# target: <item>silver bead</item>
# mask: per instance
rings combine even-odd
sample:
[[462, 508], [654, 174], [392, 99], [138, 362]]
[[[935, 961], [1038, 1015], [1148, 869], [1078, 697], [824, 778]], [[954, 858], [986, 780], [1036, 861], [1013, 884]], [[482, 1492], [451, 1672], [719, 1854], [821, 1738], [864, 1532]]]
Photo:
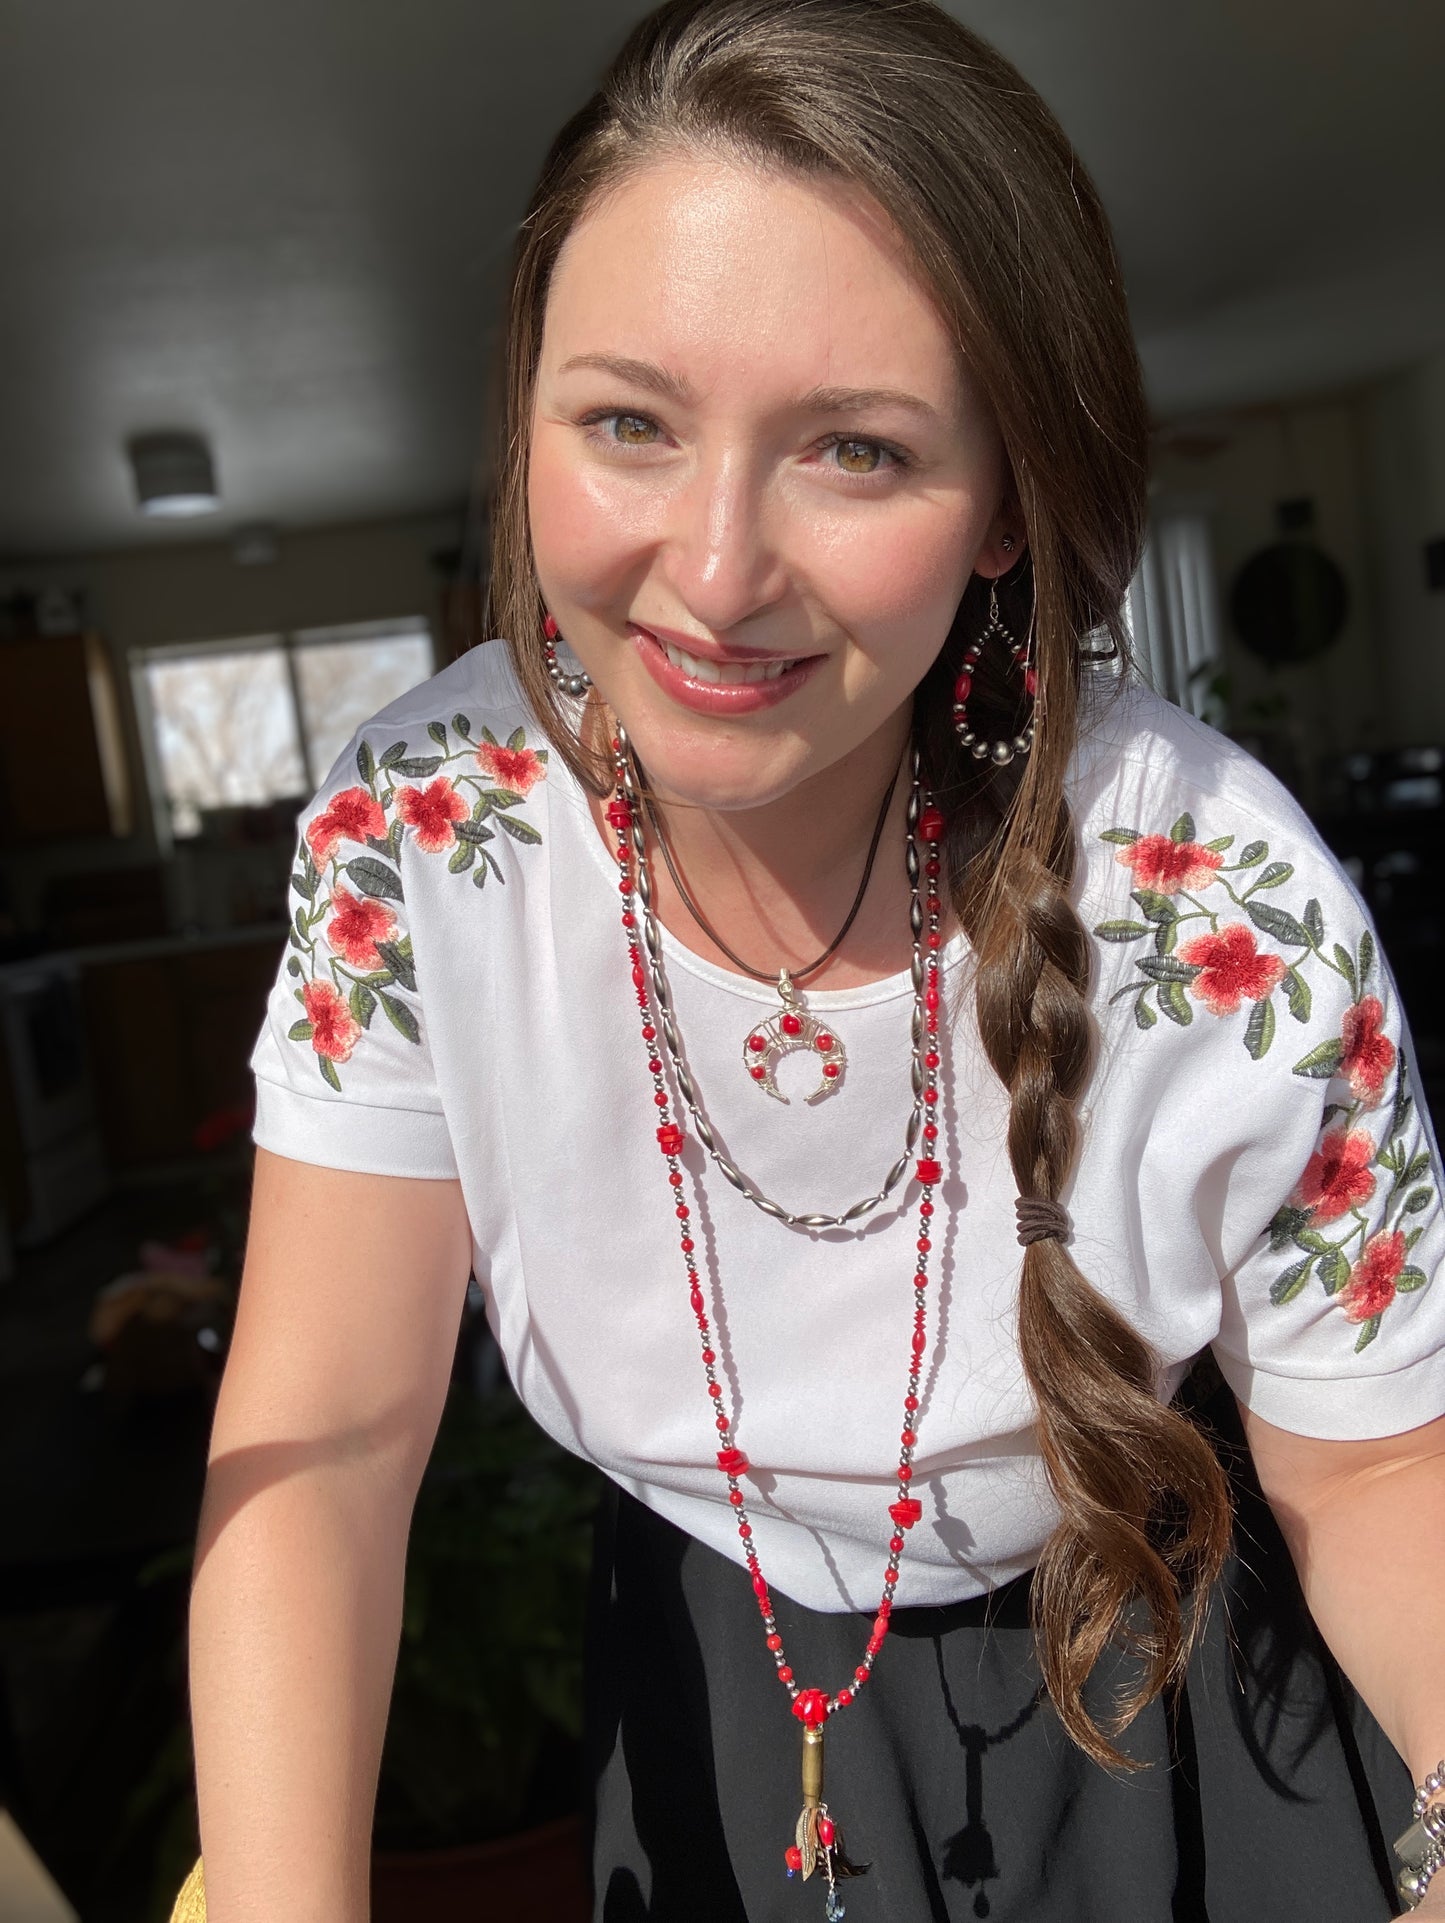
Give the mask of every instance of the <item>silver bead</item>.
[[1013, 759], [1014, 751], [1012, 744], [1004, 740], [994, 741], [988, 751], [989, 755], [994, 764], [1000, 766], [1006, 765]]
[[988, 743], [976, 739], [971, 745], [970, 752], [973, 758], [980, 761], [986, 758], [989, 752]]

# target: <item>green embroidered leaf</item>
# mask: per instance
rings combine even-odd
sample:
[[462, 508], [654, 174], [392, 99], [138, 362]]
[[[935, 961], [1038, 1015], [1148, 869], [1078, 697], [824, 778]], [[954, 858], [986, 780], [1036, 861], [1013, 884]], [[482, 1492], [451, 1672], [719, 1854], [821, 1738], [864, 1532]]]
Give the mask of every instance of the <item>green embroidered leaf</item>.
[[1352, 997], [1358, 999], [1358, 985], [1354, 960], [1348, 951], [1340, 944], [1336, 943], [1333, 949], [1333, 954], [1336, 965], [1345, 977], [1350, 988]]
[[1195, 837], [1195, 825], [1192, 815], [1185, 811], [1176, 821], [1170, 829], [1170, 838], [1176, 843], [1194, 842]]
[[1193, 1010], [1184, 992], [1183, 985], [1176, 981], [1159, 982], [1155, 996], [1158, 1009], [1170, 1020], [1181, 1027], [1191, 1025], [1193, 1018]]
[[1322, 913], [1318, 900], [1312, 897], [1306, 904], [1302, 917], [1303, 923], [1313, 942], [1317, 945], [1322, 944], [1324, 939], [1324, 925]]
[[349, 999], [350, 1010], [354, 1018], [363, 1029], [368, 1029], [376, 1006], [376, 997], [371, 988], [359, 981], [353, 984]]
[[448, 871], [453, 874], [467, 871], [473, 864], [476, 854], [476, 846], [467, 838], [459, 838], [448, 863]]
[[498, 814], [496, 818], [500, 826], [517, 841], [526, 844], [540, 844], [542, 840], [541, 834], [530, 822], [504, 814]]
[[1381, 1321], [1381, 1315], [1374, 1315], [1363, 1326], [1354, 1346], [1356, 1354], [1361, 1352], [1373, 1342], [1378, 1334]]
[[1413, 1292], [1428, 1285], [1429, 1278], [1423, 1270], [1412, 1265], [1402, 1269], [1396, 1279], [1396, 1287], [1399, 1292]]
[[1317, 1231], [1303, 1226], [1295, 1234], [1293, 1239], [1299, 1248], [1321, 1255], [1336, 1247]]
[[483, 742], [494, 747], [500, 745], [489, 727], [483, 726], [480, 732], [481, 738]]
[[399, 901], [404, 899], [400, 877], [394, 869], [379, 860], [366, 856], [352, 858], [345, 866], [345, 872], [364, 893], [372, 897]]
[[341, 1092], [340, 1079], [333, 1060], [329, 1056], [318, 1055], [317, 1059], [320, 1073], [325, 1081], [337, 1092]]
[[1266, 889], [1279, 887], [1295, 873], [1292, 864], [1281, 862], [1273, 862], [1266, 867], [1253, 885], [1257, 889]]
[[1312, 1004], [1312, 996], [1308, 985], [1295, 967], [1286, 971], [1282, 982], [1290, 1014], [1301, 1024], [1309, 1021]]
[[293, 955], [287, 958], [286, 967], [286, 972], [295, 977], [300, 977], [303, 972], [299, 958]]
[[488, 879], [489, 867], [484, 853], [482, 861], [476, 868], [472, 876], [473, 883], [477, 888], [482, 888]]
[[1316, 1079], [1330, 1079], [1337, 1071], [1343, 1055], [1343, 1043], [1338, 1037], [1328, 1039], [1309, 1052], [1294, 1065], [1293, 1074]]
[[364, 738], [359, 744], [356, 751], [356, 764], [362, 781], [370, 787], [374, 780], [376, 767], [372, 749]]
[[427, 732], [429, 737], [439, 745], [445, 752], [448, 748], [448, 736], [445, 724], [435, 720], [427, 724]]
[[1309, 1255], [1283, 1272], [1270, 1287], [1269, 1294], [1270, 1302], [1275, 1306], [1283, 1306], [1296, 1297], [1304, 1287], [1309, 1273], [1315, 1262], [1314, 1255]]
[[1096, 925], [1093, 932], [1100, 938], [1106, 941], [1117, 942], [1132, 941], [1148, 934], [1150, 929], [1148, 924], [1127, 920], [1109, 920]]
[[398, 740], [389, 745], [382, 753], [380, 757], [380, 766], [384, 769], [392, 769], [406, 757], [408, 743], [404, 740]]
[[1328, 1103], [1322, 1111], [1322, 1127], [1327, 1127], [1335, 1118], [1348, 1115], [1349, 1109], [1346, 1105], [1335, 1103]]
[[549, 763], [549, 751], [545, 749], [539, 749], [532, 751], [535, 753], [537, 760], [545, 766]]
[[1327, 1294], [1333, 1295], [1343, 1288], [1349, 1277], [1350, 1265], [1342, 1250], [1335, 1246], [1322, 1256], [1318, 1264], [1318, 1274]]
[[518, 726], [509, 737], [507, 745], [509, 750], [515, 752], [523, 749], [526, 743], [525, 728]]
[[524, 801], [524, 796], [505, 789], [495, 788], [484, 791], [486, 799], [494, 809], [503, 810], [517, 807]]
[[1397, 1085], [1390, 1132], [1392, 1136], [1400, 1135], [1407, 1125], [1413, 1109], [1413, 1099], [1408, 1092], [1402, 1063]]
[[1203, 845], [1212, 851], [1219, 852], [1227, 851], [1233, 844], [1235, 838], [1231, 833], [1212, 840]]
[[492, 805], [486, 793], [484, 792], [479, 794], [473, 805], [472, 817], [474, 821], [484, 820], [492, 811]]
[[1193, 981], [1201, 971], [1197, 965], [1187, 964], [1171, 956], [1145, 956], [1136, 958], [1136, 965], [1140, 972], [1152, 981], [1181, 984]]
[[1375, 943], [1371, 931], [1367, 929], [1361, 935], [1359, 946], [1358, 973], [1359, 981], [1362, 987], [1369, 978], [1375, 958]]
[[394, 771], [404, 777], [421, 779], [433, 776], [442, 765], [442, 756], [429, 756], [413, 757], [409, 756], [393, 764]]
[[1141, 995], [1135, 1002], [1134, 1013], [1137, 1026], [1144, 1031], [1157, 1025], [1158, 1016], [1149, 1005], [1146, 996]]
[[288, 928], [288, 940], [289, 944], [299, 949], [305, 949], [308, 945], [304, 939], [298, 934], [294, 924]]
[[293, 928], [298, 940], [297, 945], [303, 947], [309, 945], [309, 920], [305, 909], [298, 907], [295, 913], [293, 921]]
[[1141, 838], [1141, 831], [1115, 827], [1101, 832], [1099, 838], [1103, 841], [1118, 845], [1131, 845]]
[[1422, 1151], [1411, 1160], [1402, 1178], [1402, 1187], [1419, 1180], [1431, 1169], [1431, 1157], [1429, 1151]]
[[378, 999], [384, 1012], [394, 1027], [411, 1043], [420, 1043], [420, 1028], [415, 1016], [409, 1007], [394, 997], [378, 990]]
[[[1375, 1164], [1394, 1172], [1398, 1170], [1400, 1158], [1394, 1145], [1382, 1142], [1373, 1159]], [[1397, 1181], [1396, 1187], [1401, 1186]]]
[[1271, 996], [1265, 996], [1256, 1002], [1245, 1030], [1244, 1044], [1253, 1059], [1259, 1060], [1266, 1054], [1273, 1040], [1276, 1028], [1276, 1019]]
[[456, 835], [466, 842], [479, 843], [494, 839], [494, 831], [488, 828], [474, 814], [473, 818], [459, 821], [453, 824]]
[[315, 888], [302, 871], [292, 872], [290, 879], [290, 886], [302, 900], [310, 902], [314, 897]]
[[1294, 916], [1269, 904], [1249, 900], [1244, 903], [1246, 912], [1255, 925], [1274, 939], [1285, 944], [1303, 947], [1309, 946], [1308, 936], [1303, 926]]
[[1172, 922], [1178, 919], [1178, 911], [1168, 896], [1149, 890], [1141, 889], [1134, 892], [1132, 897], [1148, 920], [1154, 923]]
[[375, 944], [379, 958], [385, 963], [390, 975], [404, 988], [411, 992], [416, 992], [416, 977], [409, 938], [402, 942], [380, 941]]
[[1434, 1199], [1434, 1190], [1429, 1187], [1415, 1189], [1404, 1202], [1404, 1212], [1408, 1214], [1418, 1213], [1430, 1206]]
[[405, 824], [399, 816], [391, 822], [387, 837], [387, 851], [392, 861], [399, 864], [400, 852], [404, 835]]
[[1310, 1211], [1285, 1204], [1277, 1213], [1269, 1226], [1270, 1247], [1276, 1251], [1290, 1243], [1310, 1221]]
[[1405, 1238], [1405, 1244], [1407, 1252], [1412, 1249], [1425, 1233], [1425, 1225], [1418, 1225], [1408, 1231]]
[[1177, 943], [1178, 921], [1171, 921], [1159, 926], [1156, 931], [1155, 940], [1156, 954], [1161, 955], [1172, 953]]
[[1246, 845], [1241, 853], [1236, 866], [1240, 868], [1253, 867], [1265, 859], [1268, 853], [1268, 844], [1263, 841], [1255, 841]]
[[294, 1042], [309, 1041], [314, 1033], [314, 1025], [308, 1020], [300, 1020], [293, 1024], [288, 1031], [288, 1039]]

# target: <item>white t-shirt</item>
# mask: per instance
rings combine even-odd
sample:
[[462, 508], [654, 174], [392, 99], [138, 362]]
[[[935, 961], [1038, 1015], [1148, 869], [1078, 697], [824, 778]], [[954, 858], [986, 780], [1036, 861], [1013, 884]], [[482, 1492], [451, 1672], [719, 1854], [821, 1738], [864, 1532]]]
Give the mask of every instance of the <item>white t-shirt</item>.
[[[735, 1561], [740, 1550], [721, 1474], [624, 942], [616, 866], [560, 756], [550, 758], [500, 643], [477, 648], [364, 724], [301, 819], [292, 934], [256, 1049], [257, 1143], [287, 1157], [354, 1171], [461, 1180], [492, 1325], [519, 1393], [541, 1425], [656, 1510]], [[1445, 1412], [1445, 1292], [1438, 1156], [1410, 1082], [1401, 1007], [1359, 897], [1290, 795], [1233, 743], [1145, 690], [1094, 686], [1069, 784], [1082, 851], [1075, 897], [1095, 941], [1099, 1060], [1080, 1108], [1084, 1146], [1068, 1195], [1076, 1261], [1158, 1351], [1164, 1397], [1206, 1345], [1245, 1404], [1279, 1427], [1326, 1439], [1392, 1435]], [[822, 1611], [872, 1606], [885, 1560], [909, 1333], [918, 1187], [911, 1182], [852, 1230], [809, 1234], [771, 1220], [730, 1187], [690, 1138], [683, 1159], [735, 1437], [752, 1462], [749, 1501], [761, 1563], [776, 1588]], [[1032, 1566], [1054, 1522], [1017, 1346], [1015, 1189], [1004, 1147], [1008, 1098], [981, 1054], [963, 937], [944, 950], [950, 1027], [941, 1076], [942, 1204], [934, 1223], [929, 1338], [913, 1485], [925, 1517], [908, 1535], [899, 1601], [933, 1605], [973, 1595]], [[769, 1100], [746, 1075], [742, 1038], [778, 1004], [773, 989], [707, 963], [667, 936], [665, 957], [683, 1038], [706, 1110], [733, 1158], [789, 1209], [835, 1212], [874, 1190], [901, 1149], [910, 1106], [909, 977], [807, 997], [847, 1046], [845, 1086], [819, 1106]]]

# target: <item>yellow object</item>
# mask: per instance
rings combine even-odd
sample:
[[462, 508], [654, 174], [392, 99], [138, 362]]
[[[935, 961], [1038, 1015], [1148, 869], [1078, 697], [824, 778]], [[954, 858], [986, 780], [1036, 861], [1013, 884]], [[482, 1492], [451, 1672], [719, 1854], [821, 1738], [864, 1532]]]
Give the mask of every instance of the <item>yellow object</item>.
[[203, 1863], [199, 1858], [178, 1894], [169, 1923], [205, 1923], [206, 1908]]

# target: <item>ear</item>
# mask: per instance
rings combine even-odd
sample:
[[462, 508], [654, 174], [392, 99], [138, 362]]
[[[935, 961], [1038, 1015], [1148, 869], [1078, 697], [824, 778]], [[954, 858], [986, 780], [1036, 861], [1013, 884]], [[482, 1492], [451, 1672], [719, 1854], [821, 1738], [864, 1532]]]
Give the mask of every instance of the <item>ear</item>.
[[1027, 533], [1022, 514], [1016, 502], [1006, 497], [1000, 504], [974, 562], [974, 572], [986, 579], [996, 579], [1010, 572], [1021, 559], [1027, 547]]

